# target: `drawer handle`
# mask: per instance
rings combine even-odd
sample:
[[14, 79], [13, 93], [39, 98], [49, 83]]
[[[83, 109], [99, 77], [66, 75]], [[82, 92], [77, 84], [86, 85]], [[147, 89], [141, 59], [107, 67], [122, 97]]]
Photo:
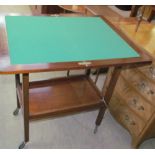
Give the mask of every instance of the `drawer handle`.
[[134, 107], [137, 107], [138, 101], [138, 99], [136, 98], [134, 98], [130, 100], [129, 103], [130, 104]]
[[144, 107], [142, 106], [141, 106], [137, 109], [140, 110], [144, 111]]
[[154, 95], [154, 91], [150, 89], [147, 93], [151, 95]]
[[145, 82], [141, 82], [137, 85], [141, 88], [140, 89], [144, 90], [146, 87], [146, 83]]
[[144, 111], [144, 107], [141, 105], [139, 103], [137, 98], [133, 98], [131, 102], [128, 104], [130, 104], [135, 108], [139, 110], [140, 110]]
[[138, 100], [135, 98], [133, 98], [132, 103], [133, 105], [137, 105]]
[[150, 67], [149, 68], [149, 69], [150, 74], [151, 72], [152, 78], [155, 78], [155, 70], [152, 66]]
[[146, 92], [146, 93], [150, 95], [154, 95], [154, 91], [150, 88], [149, 87], [149, 86], [146, 82], [142, 82], [138, 84], [138, 86], [141, 90]]
[[129, 116], [127, 115], [125, 115], [125, 120], [129, 120]]
[[128, 115], [125, 115], [125, 121], [126, 121], [131, 125], [136, 125], [136, 123], [132, 120], [130, 119]]

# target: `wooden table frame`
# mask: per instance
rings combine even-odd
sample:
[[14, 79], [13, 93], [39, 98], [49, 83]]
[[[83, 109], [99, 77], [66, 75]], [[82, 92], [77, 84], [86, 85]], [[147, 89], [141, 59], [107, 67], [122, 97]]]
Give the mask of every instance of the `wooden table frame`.
[[[0, 50], [0, 63], [2, 63], [2, 66], [0, 66], [0, 74], [15, 74], [16, 87], [17, 97], [17, 108], [14, 112], [14, 115], [17, 115], [20, 107], [23, 113], [24, 119], [24, 142], [18, 147], [22, 149], [29, 140], [29, 121], [32, 119], [39, 119], [39, 118], [55, 116], [82, 111], [90, 110], [95, 109], [99, 109], [99, 113], [96, 120], [96, 124], [97, 128], [101, 123], [106, 109], [109, 103], [115, 87], [117, 80], [122, 69], [130, 67], [135, 67], [150, 64], [151, 62], [150, 56], [146, 52], [145, 50], [139, 47], [122, 32], [114, 25], [105, 18], [101, 17], [111, 27], [132, 47], [138, 52], [141, 56], [137, 58], [117, 59], [109, 60], [101, 60], [93, 61], [88, 65], [79, 65], [78, 62], [53, 63], [45, 64], [21, 65], [11, 65], [9, 61], [9, 56], [8, 52], [4, 52]], [[36, 111], [34, 110], [30, 111], [32, 106], [30, 101], [33, 97], [30, 91], [31, 89], [49, 85], [53, 86], [53, 81], [58, 84], [61, 83], [63, 88], [67, 86], [64, 85], [64, 81], [66, 82], [71, 81], [75, 85], [76, 81], [80, 82], [84, 82], [87, 87], [92, 88], [87, 90], [88, 94], [86, 100], [92, 95], [94, 94], [94, 102], [88, 103], [84, 103], [80, 105], [71, 105], [66, 108], [62, 106], [60, 109], [53, 110], [51, 109], [45, 113], [37, 113], [32, 113]], [[70, 76], [68, 71], [68, 76], [61, 78], [49, 80], [38, 82], [29, 82], [29, 74], [37, 72], [56, 71], [72, 70], [73, 69], [85, 69], [87, 70], [85, 75]], [[109, 68], [105, 83], [101, 93], [95, 84], [96, 80], [93, 82], [90, 77], [90, 68], [102, 68], [107, 67]], [[20, 74], [22, 74], [22, 84], [20, 81]], [[5, 59], [5, 63], [3, 63], [4, 61]], [[75, 98], [71, 96], [71, 98]], [[95, 133], [97, 129], [96, 127]]]

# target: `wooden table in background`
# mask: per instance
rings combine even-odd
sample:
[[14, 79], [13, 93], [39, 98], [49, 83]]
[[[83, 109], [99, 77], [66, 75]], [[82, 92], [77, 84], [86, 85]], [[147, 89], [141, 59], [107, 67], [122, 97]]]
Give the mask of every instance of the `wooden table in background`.
[[76, 13], [80, 13], [87, 14], [87, 8], [86, 10], [85, 6], [81, 5], [59, 5], [60, 7], [64, 9], [64, 14], [66, 10], [67, 11], [68, 11]]
[[92, 15], [93, 13], [92, 14], [90, 9], [90, 12], [88, 8], [87, 10], [87, 7], [83, 5], [34, 5], [30, 6], [33, 13], [34, 14], [52, 14], [67, 13], [72, 13], [83, 14], [87, 14]]

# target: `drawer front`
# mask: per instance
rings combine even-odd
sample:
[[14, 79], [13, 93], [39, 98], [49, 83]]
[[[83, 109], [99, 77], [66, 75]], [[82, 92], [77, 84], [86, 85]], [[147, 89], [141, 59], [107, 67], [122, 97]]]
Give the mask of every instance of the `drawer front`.
[[[124, 80], [124, 79], [120, 77], [119, 82], [118, 80], [118, 85], [116, 87], [115, 94], [122, 99], [122, 104], [124, 104], [130, 108], [134, 112], [142, 118], [145, 122], [149, 120], [149, 119], [152, 115], [154, 111], [154, 107], [152, 105], [139, 95], [139, 93], [130, 87], [128, 85]], [[125, 88], [127, 89], [124, 89]]]
[[155, 66], [153, 63], [153, 65], [142, 67], [139, 68], [140, 71], [144, 73], [142, 74], [145, 74], [146, 78], [147, 76], [149, 80], [150, 79], [155, 85]]
[[[140, 74], [133, 70], [129, 70], [131, 71], [127, 73], [126, 71], [124, 72], [122, 72], [122, 76], [125, 78], [129, 85], [130, 85], [134, 88], [133, 89], [137, 90], [138, 94], [139, 93], [153, 105], [155, 106], [155, 102], [154, 104], [155, 98], [155, 89], [154, 84], [151, 83], [148, 79], [143, 76], [140, 75]], [[128, 74], [132, 75], [132, 78], [128, 76]]]
[[120, 75], [115, 88], [114, 91], [117, 91], [121, 93], [128, 93], [128, 92], [130, 88], [128, 84], [126, 82], [122, 77], [122, 75]]
[[131, 135], [138, 136], [142, 131], [145, 125], [144, 121], [141, 119], [126, 106], [120, 102], [122, 102], [122, 100], [115, 95], [117, 94], [114, 94], [109, 105], [109, 109], [111, 113], [119, 123], [123, 126], [129, 131]]

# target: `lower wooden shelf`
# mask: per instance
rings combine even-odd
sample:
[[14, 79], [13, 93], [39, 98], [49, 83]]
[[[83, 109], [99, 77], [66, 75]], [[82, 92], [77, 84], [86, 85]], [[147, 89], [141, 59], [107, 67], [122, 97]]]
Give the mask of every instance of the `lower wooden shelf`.
[[[85, 76], [76, 76], [74, 77], [61, 78], [55, 79], [42, 81], [34, 82], [30, 82], [29, 89], [29, 118], [32, 119], [38, 119], [40, 118], [61, 115], [68, 113], [76, 112], [84, 110], [89, 110], [97, 108], [101, 105], [101, 98], [99, 93], [97, 89], [93, 84], [93, 83], [89, 77]], [[21, 93], [17, 93], [21, 95], [23, 94]]]

